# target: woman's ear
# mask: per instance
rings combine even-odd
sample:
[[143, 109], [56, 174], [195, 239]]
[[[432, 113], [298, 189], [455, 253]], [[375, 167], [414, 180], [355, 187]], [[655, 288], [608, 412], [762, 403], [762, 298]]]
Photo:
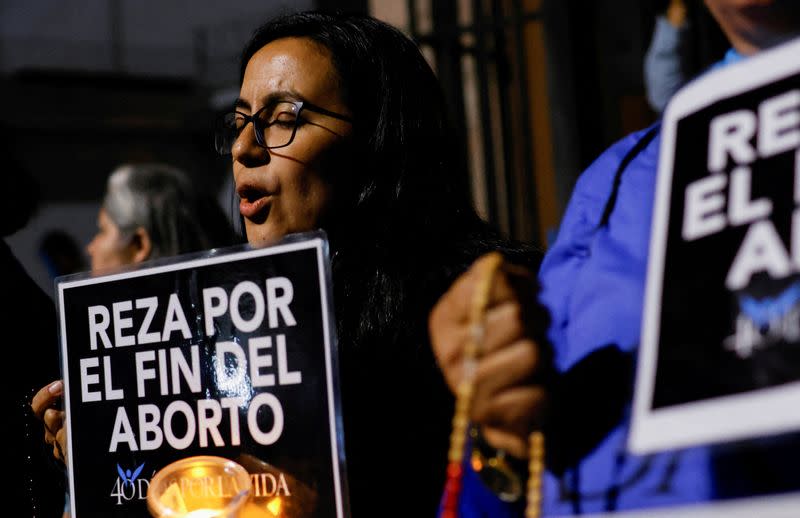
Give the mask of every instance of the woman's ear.
[[152, 243], [148, 232], [142, 227], [138, 227], [133, 236], [131, 241], [132, 253], [131, 257], [132, 259], [132, 263], [137, 264], [146, 260], [150, 257], [152, 250]]

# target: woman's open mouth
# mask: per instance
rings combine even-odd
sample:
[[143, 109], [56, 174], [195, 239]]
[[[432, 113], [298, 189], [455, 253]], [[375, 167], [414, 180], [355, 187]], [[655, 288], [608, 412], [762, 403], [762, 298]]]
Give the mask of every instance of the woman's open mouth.
[[239, 209], [242, 216], [248, 219], [253, 220], [257, 219], [262, 220], [266, 218], [271, 200], [271, 196], [264, 192], [248, 191], [240, 195], [240, 200]]

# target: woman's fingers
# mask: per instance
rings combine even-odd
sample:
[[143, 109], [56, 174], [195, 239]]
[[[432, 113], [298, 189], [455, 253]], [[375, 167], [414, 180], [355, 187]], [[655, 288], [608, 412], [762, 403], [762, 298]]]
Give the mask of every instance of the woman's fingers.
[[495, 351], [481, 358], [477, 366], [475, 385], [474, 405], [484, 399], [491, 398], [496, 394], [515, 386], [533, 386], [533, 380], [539, 366], [539, 347], [533, 340], [523, 339]]
[[65, 412], [52, 408], [48, 408], [44, 413], [43, 418], [45, 430], [45, 442], [53, 447], [53, 456], [57, 459], [65, 462], [66, 440], [66, 430], [64, 427]]
[[[463, 352], [473, 333], [471, 318], [473, 300], [482, 276], [488, 275], [486, 255], [476, 261], [470, 269], [456, 280], [449, 290], [443, 295], [434, 307], [429, 318], [429, 330], [435, 354], [450, 387], [455, 390], [462, 376]], [[490, 295], [482, 324], [483, 334], [480, 338], [480, 355], [487, 355], [520, 339], [528, 332], [521, 300], [533, 302], [536, 290], [535, 282], [527, 270], [504, 263], [494, 274], [490, 288]]]
[[57, 460], [65, 461], [64, 453], [66, 442], [66, 431], [64, 427], [65, 412], [53, 407], [63, 396], [63, 383], [60, 379], [41, 388], [34, 396], [31, 402], [31, 407], [34, 413], [39, 419], [43, 421], [45, 430], [44, 438], [45, 442], [53, 447], [53, 455]]
[[66, 428], [61, 427], [58, 431], [55, 438], [54, 447], [56, 458], [60, 460], [65, 463], [67, 462], [67, 458], [66, 454], [67, 450], [66, 443]]
[[540, 424], [546, 408], [547, 396], [545, 389], [534, 385], [524, 385], [512, 388], [485, 398], [476, 399], [473, 404], [471, 416], [476, 423], [504, 430], [507, 432], [524, 438], [536, 425]]
[[526, 437], [521, 436], [509, 433], [501, 428], [492, 427], [487, 425], [481, 428], [481, 433], [485, 441], [493, 448], [499, 450], [503, 450], [507, 453], [519, 459], [526, 459], [528, 455], [528, 442]]
[[61, 380], [57, 380], [41, 388], [34, 396], [31, 402], [31, 406], [35, 415], [40, 419], [42, 419], [46, 410], [54, 405], [59, 399], [63, 397], [63, 383]]
[[494, 352], [500, 350], [525, 337], [527, 331], [520, 305], [515, 301], [508, 301], [494, 307], [487, 311], [484, 321], [484, 331], [479, 351], [480, 356], [489, 356]]
[[63, 426], [65, 414], [64, 412], [53, 408], [46, 409], [43, 419], [46, 431], [52, 434], [56, 434]]

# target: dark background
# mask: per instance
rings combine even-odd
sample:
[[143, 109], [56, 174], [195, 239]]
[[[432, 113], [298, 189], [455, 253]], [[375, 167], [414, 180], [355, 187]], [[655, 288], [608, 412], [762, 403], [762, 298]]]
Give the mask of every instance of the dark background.
[[[92, 238], [96, 213], [107, 175], [117, 164], [133, 161], [165, 161], [185, 169], [233, 215], [229, 163], [213, 153], [211, 134], [214, 119], [238, 94], [237, 56], [253, 29], [273, 14], [311, 7], [370, 13], [399, 26], [418, 42], [443, 83], [458, 134], [464, 142], [464, 181], [470, 183], [479, 212], [507, 234], [546, 246], [552, 240], [577, 175], [607, 146], [628, 132], [645, 127], [658, 117], [646, 103], [641, 68], [656, 16], [667, 1], [611, 0], [325, 0], [286, 1], [244, 0], [226, 4], [211, 0], [75, 0], [67, 5], [53, 0], [0, 0], [0, 123], [3, 140], [20, 165], [32, 172], [42, 188], [40, 215], [27, 228], [8, 240], [36, 281], [52, 294], [52, 280], [37, 250], [46, 231], [65, 230], [82, 247]], [[722, 56], [728, 46], [700, 0], [686, 0], [690, 9], [692, 70], [697, 71]], [[15, 174], [9, 163], [1, 174]]]

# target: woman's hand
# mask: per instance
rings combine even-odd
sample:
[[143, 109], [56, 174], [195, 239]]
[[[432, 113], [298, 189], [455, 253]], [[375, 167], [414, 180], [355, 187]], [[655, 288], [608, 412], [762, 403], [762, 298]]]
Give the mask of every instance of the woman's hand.
[[[528, 434], [541, 423], [548, 392], [538, 379], [542, 373], [551, 372], [551, 355], [532, 337], [543, 336], [548, 320], [544, 310], [537, 300], [538, 285], [532, 274], [525, 269], [502, 262], [491, 284], [484, 324], [485, 328], [475, 375], [475, 388], [470, 417], [475, 424], [479, 425], [486, 442], [495, 449], [501, 449], [518, 458], [527, 458]], [[450, 387], [454, 392], [462, 376], [464, 349], [471, 333], [470, 310], [479, 276], [487, 274], [481, 258], [451, 286], [434, 307], [429, 318], [429, 329], [436, 358]]]
[[666, 18], [673, 27], [677, 28], [681, 28], [686, 24], [687, 18], [687, 9], [683, 0], [671, 0], [666, 12]]
[[64, 427], [65, 412], [54, 407], [63, 397], [63, 384], [62, 380], [57, 380], [40, 389], [33, 398], [31, 404], [34, 413], [39, 419], [43, 421], [45, 429], [45, 441], [53, 447], [53, 454], [56, 459], [66, 463], [66, 430]]

